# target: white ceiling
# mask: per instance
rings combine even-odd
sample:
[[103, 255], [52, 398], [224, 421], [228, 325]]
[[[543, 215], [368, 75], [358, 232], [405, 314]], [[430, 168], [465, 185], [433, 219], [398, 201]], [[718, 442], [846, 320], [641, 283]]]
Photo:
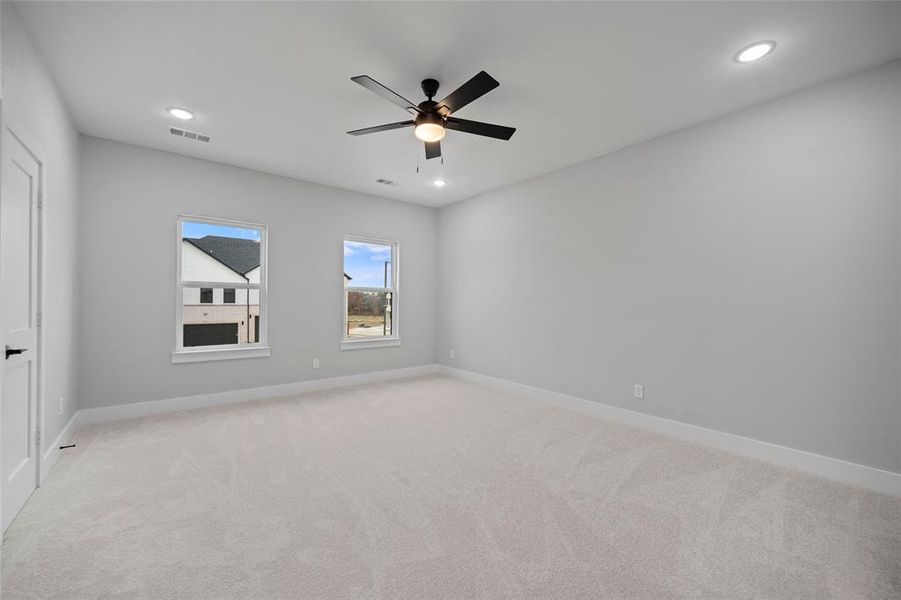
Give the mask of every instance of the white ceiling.
[[[415, 3], [19, 2], [18, 9], [60, 87], [80, 131], [92, 135], [434, 207], [463, 199], [774, 98], [825, 80], [901, 58], [901, 3], [767, 3]], [[439, 99], [483, 68], [502, 86], [458, 112], [459, 117], [518, 127], [509, 143], [450, 131], [443, 143], [444, 163], [423, 160], [422, 147], [409, 128], [354, 138], [347, 130], [407, 119], [405, 112], [350, 81], [352, 75], [367, 74], [415, 102], [422, 101], [419, 80], [432, 76], [440, 81]], [[761, 39], [777, 40], [777, 52], [757, 63], [739, 65], [731, 58], [740, 47]], [[213, 137], [209, 145], [172, 137], [166, 127], [177, 123]], [[193, 122], [178, 122], [164, 112], [168, 106], [185, 106], [199, 115]], [[442, 190], [430, 183], [439, 174], [449, 182]], [[376, 184], [377, 177], [398, 181], [396, 188]]]

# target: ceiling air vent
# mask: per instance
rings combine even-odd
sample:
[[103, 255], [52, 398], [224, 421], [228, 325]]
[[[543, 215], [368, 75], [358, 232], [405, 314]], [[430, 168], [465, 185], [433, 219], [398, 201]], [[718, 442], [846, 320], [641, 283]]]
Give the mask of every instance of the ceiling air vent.
[[400, 185], [396, 182], [391, 180], [380, 178], [376, 180], [377, 183], [388, 186], [395, 186]]
[[169, 130], [170, 134], [180, 137], [205, 143], [210, 143], [210, 136], [196, 132], [174, 127], [170, 127]]

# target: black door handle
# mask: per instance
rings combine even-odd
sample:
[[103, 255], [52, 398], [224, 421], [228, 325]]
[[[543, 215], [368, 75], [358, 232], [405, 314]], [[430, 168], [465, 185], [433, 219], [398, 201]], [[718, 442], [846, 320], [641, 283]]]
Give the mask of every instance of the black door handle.
[[21, 354], [27, 351], [27, 348], [10, 348], [10, 346], [6, 345], [5, 350], [5, 358], [8, 359], [12, 355], [16, 355]]

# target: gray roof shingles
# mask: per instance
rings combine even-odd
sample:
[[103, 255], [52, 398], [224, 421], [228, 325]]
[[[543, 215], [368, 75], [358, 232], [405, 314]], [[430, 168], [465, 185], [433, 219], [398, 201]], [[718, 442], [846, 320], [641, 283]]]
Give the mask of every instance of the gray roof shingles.
[[260, 265], [260, 244], [255, 240], [207, 235], [202, 238], [182, 238], [187, 242], [209, 255], [240, 275], [244, 276], [249, 272]]

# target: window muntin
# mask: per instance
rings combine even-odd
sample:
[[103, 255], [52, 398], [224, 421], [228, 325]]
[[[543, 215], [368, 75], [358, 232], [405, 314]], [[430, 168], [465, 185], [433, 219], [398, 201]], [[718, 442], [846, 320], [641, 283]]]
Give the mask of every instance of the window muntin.
[[344, 241], [344, 301], [343, 348], [353, 347], [353, 343], [363, 342], [398, 341], [397, 280], [397, 245], [393, 242], [347, 236]]
[[[178, 304], [176, 330], [176, 348], [173, 359], [180, 353], [203, 351], [240, 350], [258, 350], [266, 346], [266, 252], [267, 230], [264, 225], [251, 224], [200, 217], [183, 216], [178, 218]], [[219, 357], [232, 358], [238, 355], [224, 355], [219, 352]]]

